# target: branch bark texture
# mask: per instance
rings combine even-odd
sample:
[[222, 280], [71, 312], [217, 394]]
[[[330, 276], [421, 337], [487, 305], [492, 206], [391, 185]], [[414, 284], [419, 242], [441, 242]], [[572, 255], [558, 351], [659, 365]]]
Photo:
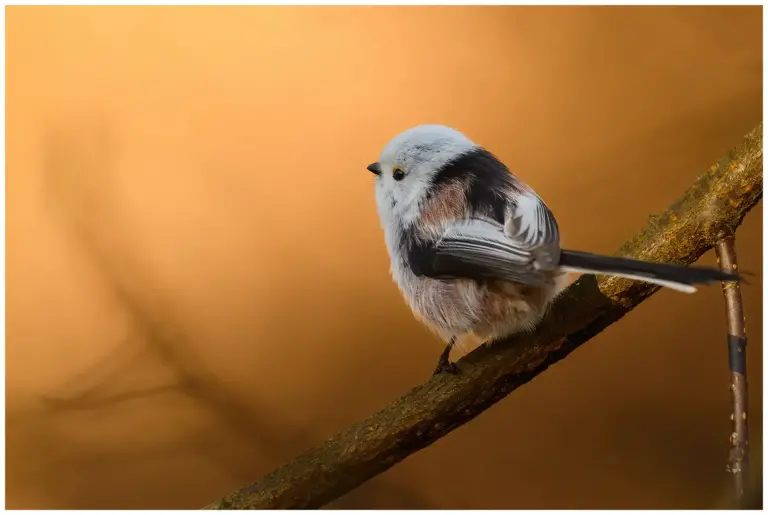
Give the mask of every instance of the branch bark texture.
[[[735, 282], [724, 282], [722, 288], [725, 301], [727, 322], [727, 335], [732, 403], [731, 418], [733, 429], [730, 440], [732, 446], [729, 453], [727, 471], [733, 475], [735, 497], [737, 504], [743, 503], [746, 485], [748, 484], [748, 423], [747, 419], [748, 407], [747, 366], [747, 338], [742, 300], [739, 284]], [[732, 272], [738, 270], [734, 235], [728, 235], [718, 241], [716, 247], [717, 258], [722, 270]]]
[[[472, 419], [516, 389], [532, 379], [620, 318], [658, 290], [656, 286], [614, 277], [599, 278], [590, 275], [582, 277], [563, 293], [535, 332], [517, 336], [477, 349], [458, 362], [461, 374], [439, 374], [372, 415], [315, 447], [257, 481], [206, 507], [210, 509], [307, 509], [318, 508], [343, 495]], [[661, 214], [652, 218], [644, 229], [619, 249], [617, 254], [652, 261], [689, 265], [712, 248], [721, 237], [734, 233], [746, 214], [762, 197], [763, 126], [761, 122], [741, 143], [697, 179], [682, 197]]]

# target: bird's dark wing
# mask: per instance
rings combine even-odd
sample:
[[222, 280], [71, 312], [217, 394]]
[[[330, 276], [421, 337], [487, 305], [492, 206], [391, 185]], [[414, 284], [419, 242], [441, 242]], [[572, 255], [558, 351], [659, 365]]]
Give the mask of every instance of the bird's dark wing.
[[546, 278], [534, 265], [537, 256], [527, 245], [509, 237], [505, 232], [505, 227], [499, 223], [482, 219], [470, 219], [456, 222], [448, 227], [444, 233], [435, 242], [413, 242], [409, 249], [408, 258], [412, 271], [417, 275], [441, 279], [466, 278], [479, 280], [494, 279], [529, 284], [540, 284], [545, 282]]

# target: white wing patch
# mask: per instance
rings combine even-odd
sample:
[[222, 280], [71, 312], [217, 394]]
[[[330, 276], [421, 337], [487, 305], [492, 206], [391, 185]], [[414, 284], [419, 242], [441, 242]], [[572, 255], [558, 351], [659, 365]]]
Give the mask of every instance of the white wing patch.
[[515, 198], [515, 205], [511, 214], [507, 221], [505, 229], [508, 236], [532, 248], [544, 245], [559, 245], [559, 231], [557, 223], [553, 215], [541, 199], [533, 193], [524, 193]]
[[511, 239], [517, 241], [520, 245], [528, 248], [535, 256], [536, 267], [542, 269], [552, 269], [558, 266], [560, 249], [559, 244], [560, 238], [558, 226], [553, 214], [542, 200], [534, 192], [527, 192], [516, 196], [514, 205], [505, 225], [506, 235]]

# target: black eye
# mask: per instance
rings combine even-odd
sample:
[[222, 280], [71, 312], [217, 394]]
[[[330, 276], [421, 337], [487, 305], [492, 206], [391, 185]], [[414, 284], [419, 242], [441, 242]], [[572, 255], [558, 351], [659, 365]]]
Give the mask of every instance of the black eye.
[[393, 176], [394, 180], [398, 181], [402, 180], [405, 176], [404, 172], [401, 168], [397, 167], [395, 168], [394, 168], [392, 176]]

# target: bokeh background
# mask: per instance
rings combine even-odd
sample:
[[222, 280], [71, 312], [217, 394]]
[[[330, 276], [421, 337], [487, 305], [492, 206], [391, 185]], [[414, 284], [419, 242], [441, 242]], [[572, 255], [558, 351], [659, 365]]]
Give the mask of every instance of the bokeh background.
[[[395, 133], [422, 122], [452, 124], [494, 152], [546, 199], [560, 220], [566, 246], [610, 253], [685, 190], [688, 185], [762, 119], [762, 7], [10, 7], [7, 12], [7, 508], [198, 508], [290, 459], [428, 378], [441, 345], [415, 322], [388, 276], [388, 262], [374, 206], [372, 178], [365, 167]], [[331, 505], [340, 508], [702, 508], [724, 506], [729, 484], [725, 468], [730, 430], [724, 310], [720, 289], [713, 286], [691, 297], [664, 290], [581, 349], [467, 425]], [[756, 208], [738, 232], [739, 261], [756, 276], [743, 289], [749, 335], [750, 426], [756, 482], [762, 467], [762, 211]], [[712, 252], [700, 262], [715, 265]]]

